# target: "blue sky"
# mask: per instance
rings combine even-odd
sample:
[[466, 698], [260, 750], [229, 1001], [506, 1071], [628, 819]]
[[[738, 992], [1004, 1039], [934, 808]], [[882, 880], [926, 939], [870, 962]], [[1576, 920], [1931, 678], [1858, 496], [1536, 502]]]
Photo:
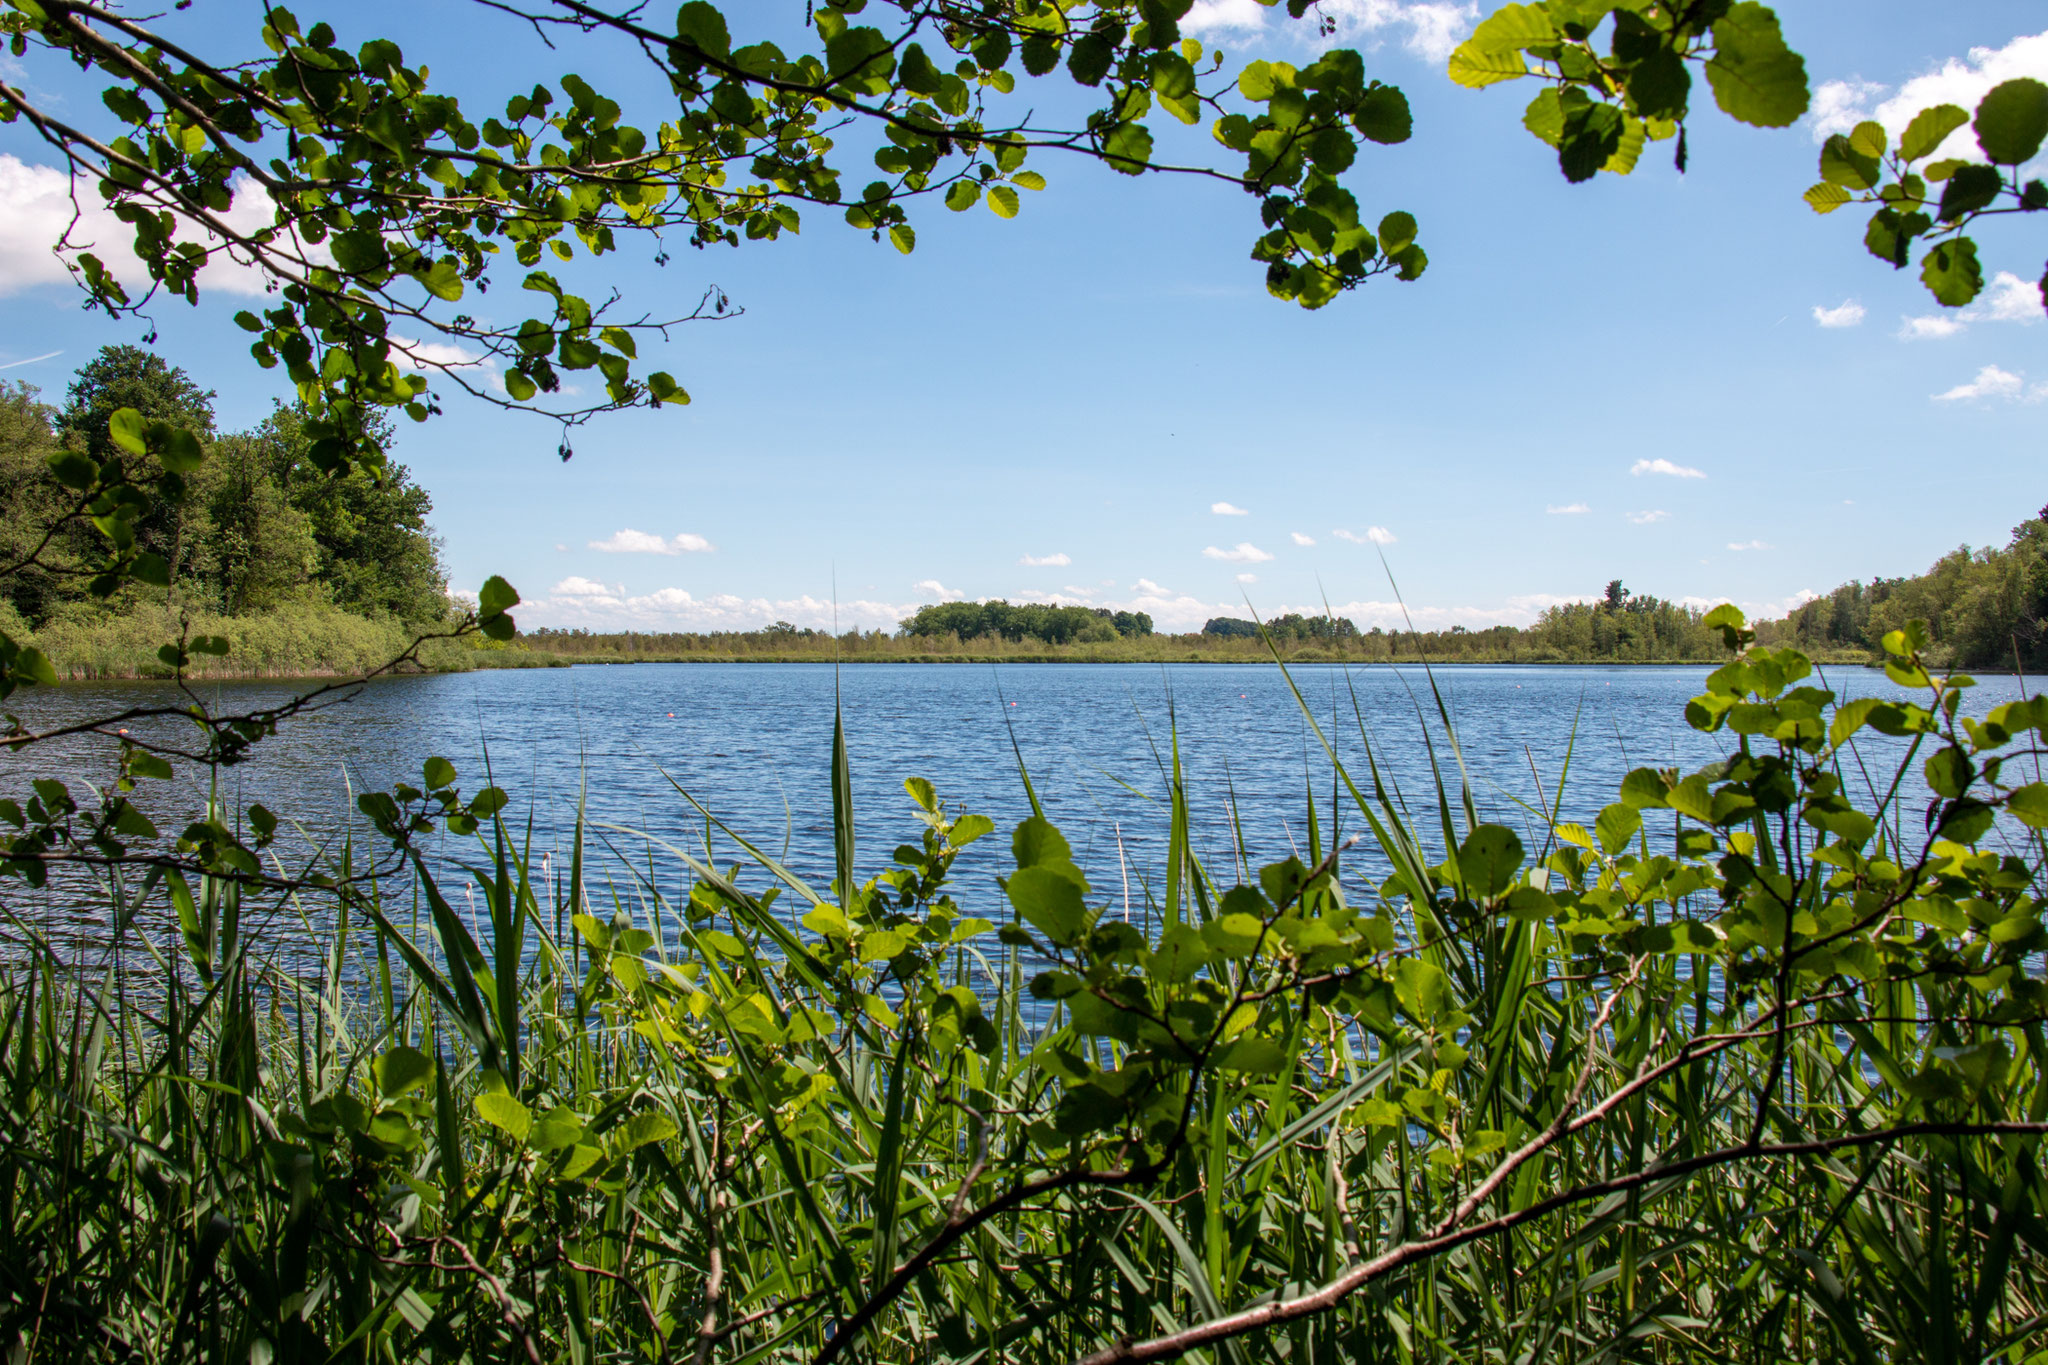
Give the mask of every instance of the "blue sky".
[[[689, 408], [611, 417], [581, 431], [564, 465], [550, 423], [460, 402], [426, 426], [404, 425], [397, 454], [432, 493], [455, 587], [503, 572], [528, 599], [521, 623], [660, 629], [830, 623], [877, 626], [942, 596], [1055, 598], [1146, 610], [1175, 629], [1223, 612], [1334, 608], [1368, 626], [1398, 621], [1382, 553], [1419, 625], [1523, 623], [1546, 603], [1594, 593], [1616, 576], [1640, 592], [1773, 609], [1849, 578], [1917, 572], [1955, 545], [1997, 543], [2048, 498], [2048, 327], [2011, 284], [1959, 316], [1863, 253], [1861, 217], [1815, 218], [1801, 202], [1824, 131], [1870, 114], [1892, 122], [1942, 98], [1969, 104], [1996, 78], [2048, 74], [2048, 37], [2039, 3], [1784, 3], [1778, 9], [1818, 88], [1815, 115], [1797, 128], [1765, 133], [1703, 111], [1682, 178], [1654, 145], [1635, 175], [1570, 187], [1518, 120], [1530, 90], [1460, 91], [1442, 76], [1442, 51], [1479, 12], [1453, 3], [1347, 0], [1336, 9], [1373, 75], [1404, 87], [1417, 113], [1412, 142], [1367, 151], [1347, 178], [1368, 212], [1413, 211], [1432, 265], [1416, 284], [1377, 281], [1315, 314], [1269, 298], [1246, 252], [1257, 229], [1254, 202], [1213, 182], [1121, 177], [1053, 157], [1033, 162], [1051, 183], [1016, 220], [924, 209], [910, 258], [814, 213], [801, 236], [719, 253], [680, 251], [664, 269], [633, 248], [605, 268], [635, 309], [684, 311], [715, 281], [746, 311], [734, 321], [688, 326], [649, 352], [695, 395]], [[0, 131], [0, 368], [58, 398], [75, 365], [144, 329], [85, 313], [49, 258], [50, 154], [18, 127]], [[401, 32], [407, 56], [481, 109], [525, 81], [571, 71], [645, 90], [612, 47], [551, 54], [473, 6], [352, 6], [343, 40]], [[282, 390], [247, 360], [232, 279], [198, 307], [158, 305], [159, 350], [213, 389], [227, 428], [256, 422]], [[1304, 56], [1298, 27], [1246, 0], [1201, 5], [1208, 40], [1240, 58]], [[2044, 250], [2038, 226], [2007, 221], [1979, 235], [1990, 267], [2037, 279]], [[253, 6], [202, 0], [183, 21], [253, 45]], [[732, 3], [737, 37], [750, 17], [785, 35], [801, 6]], [[92, 103], [92, 89], [14, 68], [72, 105]]]

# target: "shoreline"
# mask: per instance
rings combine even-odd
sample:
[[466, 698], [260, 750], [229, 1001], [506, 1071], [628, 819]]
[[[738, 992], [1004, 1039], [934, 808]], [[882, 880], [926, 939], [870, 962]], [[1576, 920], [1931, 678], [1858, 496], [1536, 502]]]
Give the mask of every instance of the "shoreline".
[[[294, 683], [362, 681], [369, 685], [397, 679], [485, 672], [578, 667], [617, 667], [643, 664], [876, 666], [983, 665], [1051, 665], [1122, 666], [1191, 665], [1271, 668], [1272, 658], [1204, 657], [1200, 655], [1138, 659], [1112, 659], [1056, 655], [883, 655], [853, 654], [837, 657], [810, 655], [716, 655], [660, 656], [633, 659], [560, 656], [526, 657], [515, 663], [478, 661], [464, 668], [422, 668], [365, 680], [352, 673], [324, 670], [213, 671], [185, 677], [187, 686], [263, 682]], [[1440, 659], [1413, 656], [1369, 658], [1296, 657], [1279, 661], [1288, 666], [1423, 667], [1434, 669], [1499, 668], [1716, 668], [1727, 659], [1579, 660]], [[84, 677], [64, 677], [43, 686], [72, 687], [115, 684], [164, 685], [177, 681], [172, 677], [135, 672]], [[1820, 667], [1872, 669], [1880, 666], [1865, 659], [1836, 659], [1814, 660]], [[2012, 676], [2009, 670], [1975, 670], [1985, 676]]]

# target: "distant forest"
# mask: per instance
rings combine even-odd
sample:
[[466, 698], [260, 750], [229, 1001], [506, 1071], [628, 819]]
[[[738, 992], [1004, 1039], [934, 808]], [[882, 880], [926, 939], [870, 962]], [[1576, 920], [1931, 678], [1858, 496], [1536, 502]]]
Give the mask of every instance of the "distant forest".
[[[923, 606], [896, 631], [850, 631], [838, 636], [785, 623], [750, 632], [602, 632], [544, 629], [524, 633], [514, 647], [573, 661], [733, 658], [1203, 660], [1258, 660], [1269, 656], [1258, 621], [1216, 616], [1199, 633], [1161, 634], [1145, 614], [993, 600]], [[2042, 515], [2020, 524], [2007, 547], [1958, 548], [1923, 575], [1850, 582], [1778, 620], [1754, 622], [1764, 644], [1794, 644], [1817, 658], [1838, 663], [1874, 660], [1885, 633], [1916, 617], [1929, 621], [1937, 657], [1959, 668], [2048, 670], [2048, 507]], [[1703, 610], [1630, 590], [1616, 579], [1592, 600], [1547, 607], [1530, 626], [1420, 631], [1360, 628], [1347, 618], [1287, 614], [1263, 622], [1265, 634], [1286, 658], [1471, 662], [1711, 662], [1726, 657], [1717, 632], [1702, 627]]]

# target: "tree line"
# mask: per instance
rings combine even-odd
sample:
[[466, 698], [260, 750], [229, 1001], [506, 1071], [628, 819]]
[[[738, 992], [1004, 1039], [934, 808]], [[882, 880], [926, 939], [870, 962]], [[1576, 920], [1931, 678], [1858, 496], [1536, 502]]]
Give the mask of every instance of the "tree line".
[[[247, 432], [218, 433], [212, 393], [199, 388], [183, 370], [138, 347], [109, 345], [79, 371], [60, 408], [44, 403], [31, 385], [0, 383], [0, 560], [27, 563], [0, 582], [0, 601], [32, 632], [57, 624], [95, 621], [169, 604], [188, 612], [237, 617], [313, 606], [412, 623], [438, 622], [449, 610], [440, 544], [427, 521], [433, 501], [399, 463], [332, 474], [313, 463], [303, 410], [283, 404]], [[114, 455], [109, 419], [123, 408], [193, 431], [207, 454], [186, 476], [182, 501], [161, 501], [134, 522], [133, 533], [148, 566], [144, 576], [114, 585], [101, 580], [93, 567], [103, 555], [93, 523], [64, 519], [78, 498], [50, 462], [70, 452], [101, 462]]]

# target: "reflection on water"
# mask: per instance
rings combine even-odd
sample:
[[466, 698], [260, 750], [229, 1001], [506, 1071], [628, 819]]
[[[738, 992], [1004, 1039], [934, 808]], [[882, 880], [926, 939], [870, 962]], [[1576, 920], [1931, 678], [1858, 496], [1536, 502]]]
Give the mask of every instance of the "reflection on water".
[[[354, 792], [411, 779], [429, 754], [453, 759], [468, 791], [489, 771], [514, 797], [507, 814], [559, 882], [580, 791], [607, 840], [675, 887], [679, 865], [616, 827], [711, 850], [723, 864], [745, 856], [677, 793], [683, 790], [819, 887], [832, 877], [829, 767], [835, 675], [830, 665], [642, 664], [398, 678], [367, 685], [351, 702], [296, 719], [220, 780], [222, 798], [240, 809], [257, 800], [300, 824], [287, 859], [333, 844], [350, 826]], [[1019, 752], [1049, 816], [1064, 828], [1099, 895], [1141, 917], [1166, 841], [1165, 773], [1177, 744], [1190, 795], [1193, 844], [1215, 877], [1234, 880], [1239, 834], [1251, 866], [1307, 849], [1306, 798], [1312, 791], [1320, 820], [1347, 837], [1362, 821], [1343, 799], [1317, 734], [1277, 668], [1259, 665], [860, 665], [837, 673], [855, 792], [860, 875], [873, 875], [918, 829], [902, 779], [927, 776], [955, 809], [988, 813], [1002, 832], [1030, 812], [1016, 766]], [[1556, 802], [1568, 818], [1590, 820], [1634, 765], [1695, 767], [1725, 753], [1726, 737], [1698, 735], [1681, 714], [1708, 671], [1697, 667], [1445, 667], [1434, 678], [1458, 734], [1457, 753], [1445, 741], [1429, 679], [1419, 668], [1301, 666], [1292, 673], [1322, 732], [1361, 788], [1371, 794], [1367, 743], [1382, 778], [1427, 828], [1435, 828], [1435, 771], [1456, 791], [1461, 754], [1480, 812], [1540, 843], [1540, 810]], [[164, 685], [127, 683], [35, 689], [12, 699], [33, 728], [113, 708], [175, 699]], [[17, 794], [32, 776], [111, 781], [111, 747], [83, 738], [0, 759], [0, 789]], [[26, 893], [18, 885], [0, 888], [13, 913], [46, 926], [53, 940], [83, 947], [109, 928], [62, 888]], [[1008, 865], [1007, 839], [997, 835], [970, 849], [957, 864], [962, 902], [982, 914], [1001, 905], [992, 877]], [[170, 791], [149, 792], [161, 828], [204, 807], [206, 775], [188, 765]], [[1825, 670], [1841, 697], [1901, 694], [1880, 672]], [[276, 683], [209, 686], [219, 706], [242, 709], [289, 695]], [[1973, 703], [1978, 711], [2019, 694], [2019, 679], [1985, 678]]]

